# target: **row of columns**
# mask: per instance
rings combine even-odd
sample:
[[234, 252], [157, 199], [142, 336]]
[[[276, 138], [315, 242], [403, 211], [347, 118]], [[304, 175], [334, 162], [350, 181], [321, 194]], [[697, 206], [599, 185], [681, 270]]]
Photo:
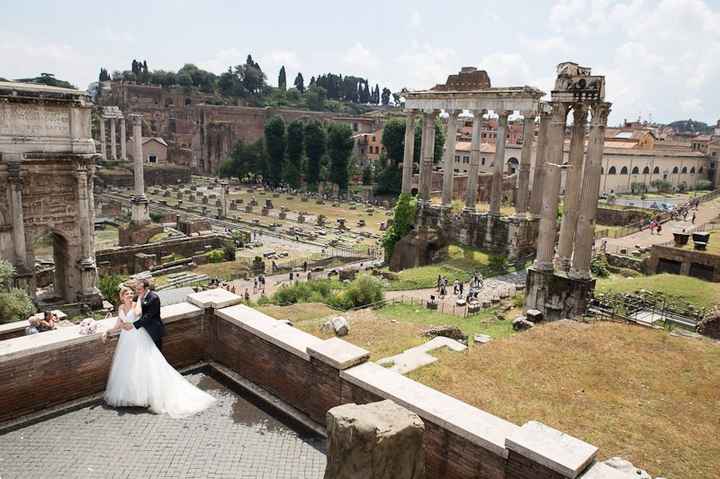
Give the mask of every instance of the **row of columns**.
[[[556, 267], [576, 279], [591, 279], [590, 269], [597, 203], [601, 177], [600, 170], [602, 162], [605, 129], [611, 104], [604, 102], [597, 102], [591, 105], [592, 117], [587, 154], [585, 157], [585, 132], [589, 105], [582, 103], [570, 104], [553, 102], [551, 111], [544, 123], [542, 114], [536, 162], [535, 184], [531, 201], [531, 210], [537, 201], [542, 205], [535, 268], [541, 271], [554, 271]], [[566, 193], [557, 254], [555, 248], [560, 187], [563, 168], [566, 172]], [[572, 105], [574, 124], [573, 124], [568, 165], [563, 164], [564, 137], [567, 114]], [[540, 149], [541, 141], [545, 143], [544, 148]]]
[[[127, 151], [126, 153], [127, 138], [125, 118], [121, 117], [107, 117], [101, 115], [99, 123], [99, 133], [100, 137], [101, 153], [104, 159], [112, 160], [114, 161], [118, 160], [117, 135], [117, 123], [119, 120], [120, 140], [119, 138], [120, 148], [120, 155], [119, 159], [122, 161], [127, 161]], [[110, 144], [109, 151], [110, 157], [108, 157], [108, 150], [106, 130], [106, 122], [110, 122]]]
[[[420, 114], [414, 110], [409, 110], [406, 119], [405, 142], [402, 177], [402, 193], [410, 193], [412, 188], [415, 124], [418, 116], [422, 115], [422, 125], [420, 171], [418, 186], [418, 196], [422, 201], [429, 202], [431, 193], [434, 150], [435, 146], [435, 123], [438, 111], [425, 111]], [[496, 141], [496, 152], [493, 173], [490, 200], [490, 215], [499, 216], [503, 193], [504, 154], [507, 132], [508, 118], [511, 111], [503, 111], [499, 113]], [[458, 116], [461, 110], [448, 110], [448, 124], [442, 161], [443, 167], [442, 198], [442, 207], [451, 207], [453, 195], [455, 150]], [[518, 214], [525, 214], [527, 210], [529, 189], [529, 175], [533, 142], [535, 113], [525, 114], [524, 127], [524, 143], [521, 156], [518, 189]], [[480, 172], [481, 150], [481, 124], [484, 111], [473, 112], [472, 149], [465, 200], [466, 210], [474, 211], [477, 200], [478, 179]]]

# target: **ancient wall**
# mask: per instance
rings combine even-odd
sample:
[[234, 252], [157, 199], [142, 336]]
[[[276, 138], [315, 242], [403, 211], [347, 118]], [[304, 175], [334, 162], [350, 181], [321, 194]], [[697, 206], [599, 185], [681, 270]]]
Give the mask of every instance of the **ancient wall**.
[[[185, 167], [172, 165], [156, 166], [145, 164], [143, 169], [144, 171], [144, 179], [146, 187], [162, 185], [168, 185], [189, 184], [191, 180], [191, 170]], [[98, 185], [118, 187], [119, 188], [134, 188], [134, 182], [133, 173], [131, 170], [117, 169], [110, 170], [112, 171], [100, 169], [96, 176], [96, 182]]]
[[695, 277], [709, 281], [720, 282], [720, 255], [689, 249], [685, 249], [667, 246], [654, 245], [651, 250], [651, 255], [647, 265], [648, 274], [657, 274], [667, 272]]
[[598, 224], [612, 226], [626, 226], [633, 223], [650, 219], [653, 215], [646, 210], [615, 208], [605, 208], [599, 207], [597, 210], [596, 220]]

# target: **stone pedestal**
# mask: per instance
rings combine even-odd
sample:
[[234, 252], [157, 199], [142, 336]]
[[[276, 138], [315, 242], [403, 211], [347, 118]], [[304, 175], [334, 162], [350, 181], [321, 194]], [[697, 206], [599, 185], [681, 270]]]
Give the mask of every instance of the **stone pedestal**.
[[567, 273], [539, 270], [533, 266], [528, 271], [526, 290], [525, 309], [534, 309], [540, 311], [545, 321], [550, 321], [564, 319], [572, 319], [583, 315], [586, 311], [595, 286], [595, 279], [575, 279], [568, 277]]
[[324, 479], [425, 479], [425, 457], [423, 445], [424, 425], [421, 419], [415, 414], [389, 400], [363, 405], [347, 404], [330, 409], [327, 414], [328, 445], [327, 464]]

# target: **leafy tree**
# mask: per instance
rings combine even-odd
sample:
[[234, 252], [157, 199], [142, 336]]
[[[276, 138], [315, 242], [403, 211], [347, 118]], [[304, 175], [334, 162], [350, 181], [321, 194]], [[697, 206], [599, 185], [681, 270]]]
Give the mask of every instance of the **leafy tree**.
[[281, 91], [285, 91], [287, 88], [286, 71], [284, 65], [280, 69], [278, 77], [278, 87]]
[[124, 279], [119, 275], [113, 274], [111, 275], [106, 275], [100, 276], [98, 283], [98, 288], [106, 300], [110, 302], [113, 306], [117, 307], [119, 302], [119, 289]]
[[299, 72], [296, 77], [294, 81], [294, 85], [297, 90], [302, 94], [306, 93], [305, 92], [305, 88], [303, 74]]
[[222, 177], [237, 177], [242, 181], [260, 176], [265, 177], [266, 167], [266, 163], [264, 145], [262, 140], [259, 140], [251, 144], [246, 144], [239, 140], [235, 145], [228, 159], [223, 162], [220, 167], [219, 174]]
[[401, 193], [394, 210], [393, 223], [387, 230], [383, 238], [382, 243], [386, 253], [385, 257], [389, 260], [392, 256], [397, 242], [412, 230], [415, 221], [417, 204], [416, 199], [407, 193]]
[[403, 161], [404, 149], [404, 138], [406, 127], [405, 121], [394, 119], [387, 122], [384, 127], [381, 140], [390, 161], [396, 165]]
[[287, 161], [284, 170], [284, 177], [289, 186], [296, 189], [300, 187], [301, 178], [302, 158], [304, 147], [304, 125], [298, 119], [288, 124], [287, 131]]
[[362, 184], [368, 186], [366, 185], [371, 185], [373, 180], [373, 173], [372, 169], [370, 165], [366, 165], [362, 173]]
[[381, 96], [382, 105], [388, 106], [390, 100], [391, 92], [388, 88], [383, 88]]
[[110, 80], [110, 76], [105, 68], [101, 68], [100, 70], [99, 77], [99, 81], [106, 81]]
[[325, 103], [327, 96], [326, 90], [322, 87], [314, 85], [309, 88], [304, 96], [306, 105], [310, 110], [321, 111], [325, 109]]
[[328, 152], [330, 159], [330, 181], [338, 186], [339, 193], [343, 195], [347, 192], [349, 180], [349, 164], [354, 144], [352, 137], [352, 130], [350, 126], [346, 124], [335, 123], [328, 126]]
[[371, 103], [376, 104], [376, 105], [380, 103], [380, 91], [379, 86], [380, 85], [376, 84], [372, 94], [371, 101]]
[[325, 130], [319, 121], [314, 121], [309, 123], [305, 127], [305, 149], [307, 157], [306, 180], [309, 190], [316, 191], [320, 178], [321, 162], [326, 150], [327, 139]]
[[40, 73], [40, 75], [36, 77], [32, 78], [17, 79], [16, 81], [24, 83], [29, 83], [40, 84], [64, 88], [77, 89], [74, 85], [66, 81], [57, 79], [54, 74], [50, 73]]
[[35, 308], [30, 297], [25, 290], [12, 287], [11, 280], [15, 273], [15, 269], [11, 263], [4, 259], [0, 258], [0, 323], [4, 323], [18, 321], [26, 319], [35, 312]]
[[266, 150], [269, 156], [269, 183], [273, 186], [278, 186], [283, 178], [282, 169], [284, 160], [286, 145], [286, 139], [285, 124], [282, 118], [278, 117], [273, 117], [265, 124], [265, 138]]

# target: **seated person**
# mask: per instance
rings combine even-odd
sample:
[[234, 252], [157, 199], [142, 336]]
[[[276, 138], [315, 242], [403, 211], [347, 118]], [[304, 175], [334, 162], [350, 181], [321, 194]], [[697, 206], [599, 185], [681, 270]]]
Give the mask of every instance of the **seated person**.
[[45, 311], [43, 319], [37, 320], [37, 328], [39, 332], [49, 331], [52, 330], [57, 329], [58, 318], [53, 312], [49, 311]]

